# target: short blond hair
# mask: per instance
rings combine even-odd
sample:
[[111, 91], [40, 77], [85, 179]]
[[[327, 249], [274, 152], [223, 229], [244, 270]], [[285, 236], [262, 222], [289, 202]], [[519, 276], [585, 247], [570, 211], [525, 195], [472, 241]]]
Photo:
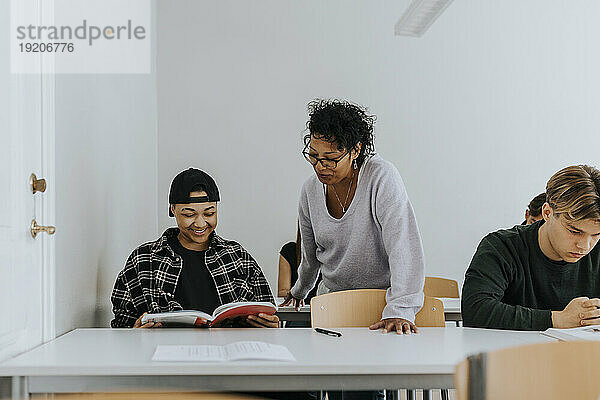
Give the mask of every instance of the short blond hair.
[[578, 221], [586, 219], [593, 219], [600, 222], [600, 171], [593, 167], [586, 165], [578, 165], [564, 168], [553, 175], [548, 182], [546, 188], [546, 201], [557, 215], [565, 215], [566, 218], [573, 221]]

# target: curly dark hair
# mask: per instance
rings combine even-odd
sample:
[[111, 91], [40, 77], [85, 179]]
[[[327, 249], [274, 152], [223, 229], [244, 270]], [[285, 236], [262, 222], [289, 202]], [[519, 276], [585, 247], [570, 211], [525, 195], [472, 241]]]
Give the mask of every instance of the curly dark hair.
[[350, 150], [361, 142], [361, 149], [356, 163], [361, 166], [367, 156], [375, 153], [373, 127], [377, 116], [367, 114], [366, 108], [346, 101], [334, 99], [330, 100], [316, 99], [308, 104], [309, 121], [305, 124], [309, 133], [304, 136], [304, 143], [308, 146], [311, 136], [331, 143], [336, 142], [339, 151]]

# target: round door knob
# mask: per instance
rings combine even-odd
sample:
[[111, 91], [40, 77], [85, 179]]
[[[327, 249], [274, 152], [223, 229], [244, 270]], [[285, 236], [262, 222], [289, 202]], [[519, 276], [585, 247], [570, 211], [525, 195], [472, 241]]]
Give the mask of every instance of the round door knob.
[[53, 226], [42, 226], [38, 225], [35, 219], [31, 221], [30, 231], [33, 238], [36, 238], [37, 234], [41, 232], [44, 232], [50, 235], [53, 235], [57, 229]]

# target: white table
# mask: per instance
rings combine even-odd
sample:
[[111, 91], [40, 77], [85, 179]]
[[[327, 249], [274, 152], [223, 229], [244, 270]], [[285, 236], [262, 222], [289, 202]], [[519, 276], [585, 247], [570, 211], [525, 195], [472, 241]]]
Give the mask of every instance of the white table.
[[458, 327], [458, 322], [462, 321], [461, 306], [461, 298], [439, 298], [442, 302], [444, 306], [445, 321], [452, 321], [456, 322]]
[[[311, 317], [310, 316], [310, 305], [305, 303], [297, 312], [294, 307], [290, 305], [291, 306], [278, 307], [277, 315], [278, 315], [281, 321], [285, 322], [294, 321], [304, 322], [310, 324]], [[278, 305], [284, 302], [284, 298], [276, 298], [276, 304]]]
[[[310, 305], [303, 305], [299, 311], [296, 311], [293, 306], [279, 307], [279, 308], [277, 313], [282, 321], [301, 321], [306, 323], [310, 323]], [[462, 321], [461, 308], [461, 302], [460, 298], [440, 298], [444, 305], [445, 321], [453, 321], [457, 322]], [[284, 298], [276, 298], [276, 304], [279, 305], [284, 301]]]
[[[16, 397], [36, 393], [131, 391], [171, 391], [336, 390], [369, 390], [405, 388], [453, 388], [454, 366], [469, 354], [526, 344], [552, 341], [537, 332], [522, 332], [457, 328], [421, 328], [418, 335], [385, 334], [363, 328], [341, 328], [341, 339], [320, 334], [308, 329], [226, 329], [165, 329], [143, 330], [121, 329], [78, 329], [17, 357], [0, 364], [0, 376], [12, 376]], [[294, 363], [276, 362], [175, 363], [152, 362], [151, 357], [157, 344], [213, 344], [222, 345], [241, 340], [255, 340], [287, 346], [297, 359]]]

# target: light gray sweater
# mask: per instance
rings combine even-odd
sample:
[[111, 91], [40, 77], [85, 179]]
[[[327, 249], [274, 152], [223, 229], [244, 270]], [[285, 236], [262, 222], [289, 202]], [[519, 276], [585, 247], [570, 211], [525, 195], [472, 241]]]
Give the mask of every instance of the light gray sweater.
[[299, 204], [299, 219], [302, 238], [302, 261], [298, 271], [298, 279], [291, 291], [295, 298], [303, 299], [314, 286], [320, 269], [323, 279], [323, 284], [332, 291], [366, 288], [378, 288], [387, 289], [386, 297], [387, 303], [381, 318], [402, 318], [412, 321], [423, 303], [424, 269], [424, 254], [416, 219], [399, 172], [393, 164], [384, 160], [377, 154], [366, 160], [360, 170], [355, 196], [345, 214], [338, 220], [328, 213], [322, 182], [314, 175], [305, 182], [302, 188]]

